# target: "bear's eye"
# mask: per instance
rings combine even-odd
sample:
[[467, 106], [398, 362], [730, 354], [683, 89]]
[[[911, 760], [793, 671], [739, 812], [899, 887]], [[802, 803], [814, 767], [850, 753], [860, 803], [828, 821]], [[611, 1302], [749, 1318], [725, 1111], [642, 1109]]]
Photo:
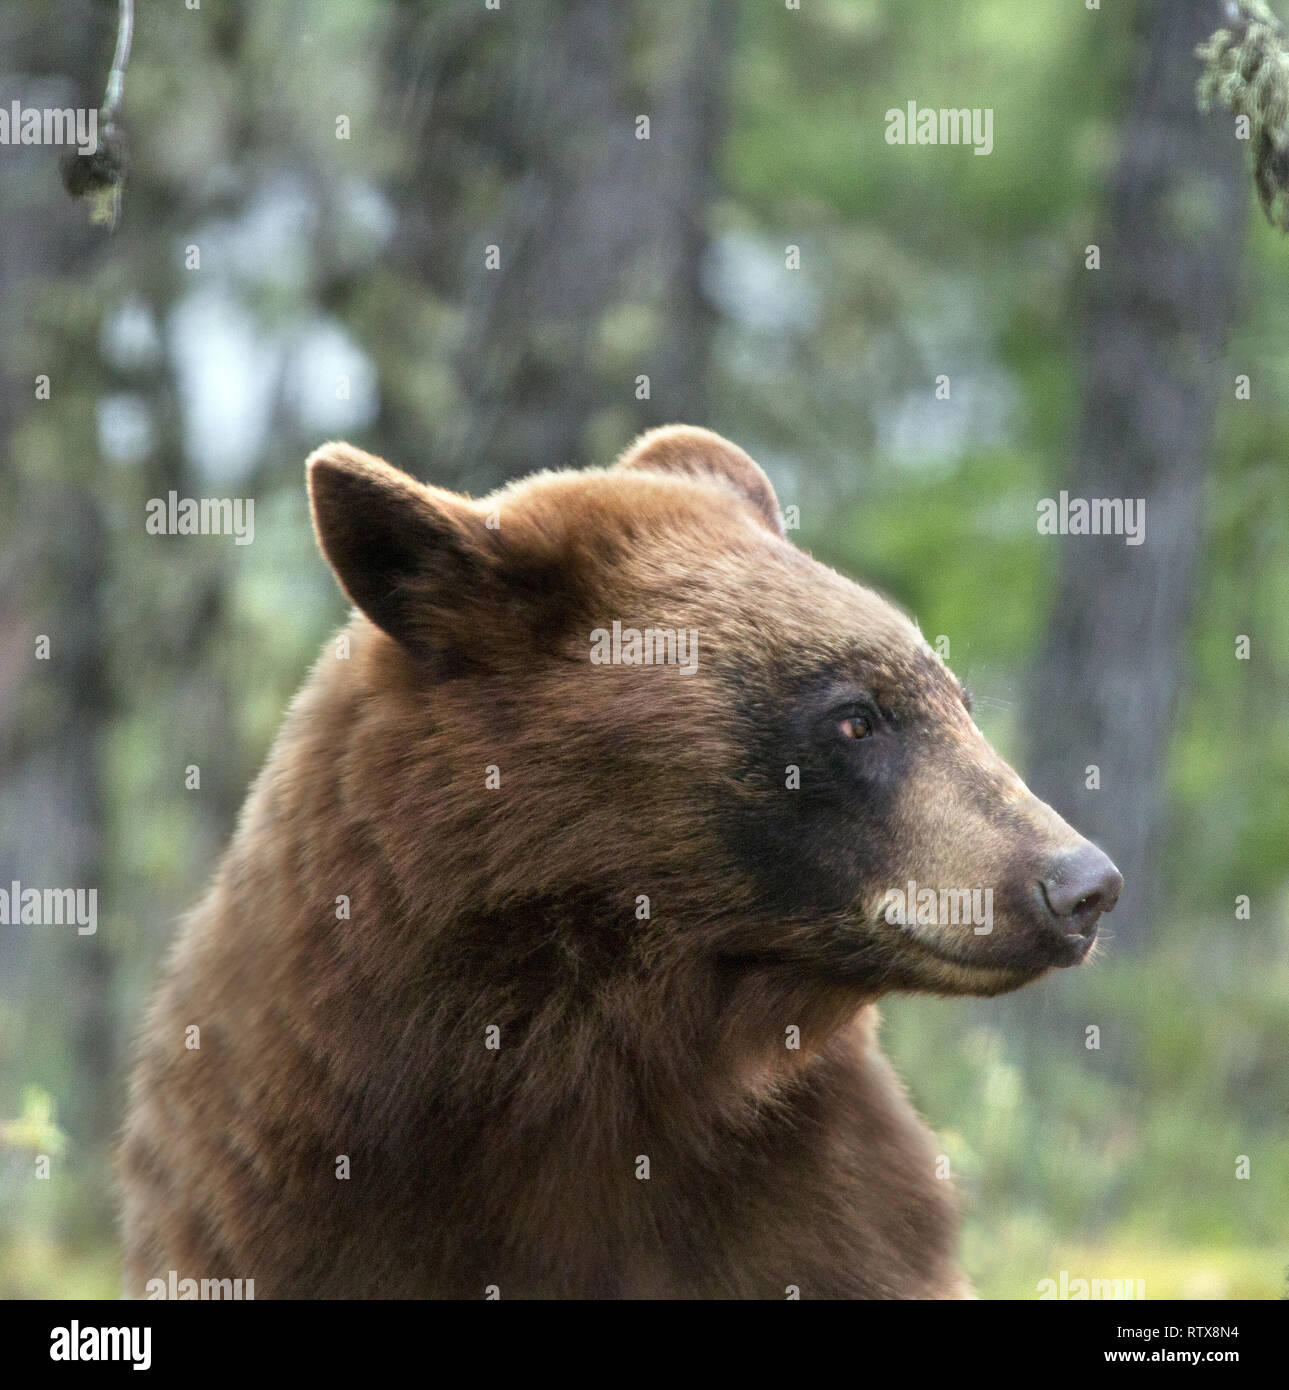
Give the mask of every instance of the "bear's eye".
[[846, 739], [857, 740], [869, 737], [873, 733], [872, 721], [864, 714], [856, 713], [842, 718], [838, 724], [839, 731]]

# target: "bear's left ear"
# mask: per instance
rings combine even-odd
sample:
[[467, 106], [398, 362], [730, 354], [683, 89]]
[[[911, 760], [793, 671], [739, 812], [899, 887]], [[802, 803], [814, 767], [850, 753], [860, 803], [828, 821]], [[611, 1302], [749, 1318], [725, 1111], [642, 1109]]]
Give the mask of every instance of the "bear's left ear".
[[574, 575], [559, 554], [544, 552], [522, 526], [510, 525], [505, 535], [488, 527], [484, 505], [442, 489], [426, 485], [375, 457], [341, 442], [316, 449], [307, 462], [308, 488], [319, 545], [348, 597], [369, 619], [412, 654], [461, 665], [487, 665], [501, 653], [529, 657], [535, 645], [549, 645], [558, 638], [576, 598]]
[[745, 451], [713, 431], [697, 427], [670, 425], [651, 430], [638, 438], [617, 461], [615, 468], [679, 473], [706, 482], [714, 482], [749, 503], [762, 521], [776, 536], [785, 537], [785, 527], [775, 492], [765, 473]]
[[311, 509], [318, 543], [347, 596], [375, 624], [406, 647], [414, 649], [443, 636], [445, 609], [469, 607], [494, 563], [488, 553], [481, 519], [473, 515], [468, 500], [423, 484], [372, 455], [343, 443], [330, 443], [314, 451], [306, 465]]

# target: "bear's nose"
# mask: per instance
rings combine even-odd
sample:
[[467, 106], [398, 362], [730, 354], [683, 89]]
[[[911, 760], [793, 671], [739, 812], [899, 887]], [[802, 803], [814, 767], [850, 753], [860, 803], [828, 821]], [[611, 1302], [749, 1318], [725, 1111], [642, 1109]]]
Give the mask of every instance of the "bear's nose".
[[1067, 931], [1086, 936], [1093, 930], [1100, 914], [1111, 910], [1117, 901], [1123, 884], [1122, 876], [1112, 861], [1093, 844], [1086, 844], [1054, 861], [1041, 885], [1049, 911], [1060, 920]]

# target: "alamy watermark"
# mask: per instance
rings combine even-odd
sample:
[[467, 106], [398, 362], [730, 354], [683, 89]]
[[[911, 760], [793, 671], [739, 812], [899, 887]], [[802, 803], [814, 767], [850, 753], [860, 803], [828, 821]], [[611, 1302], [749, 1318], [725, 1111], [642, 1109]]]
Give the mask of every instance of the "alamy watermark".
[[1046, 1278], [1037, 1282], [1038, 1300], [1144, 1300], [1146, 1296], [1146, 1282], [1143, 1278], [1111, 1279], [1098, 1279], [1072, 1278], [1067, 1270], [1060, 1270], [1059, 1279]]
[[166, 1300], [177, 1301], [254, 1301], [254, 1279], [180, 1278], [175, 1270], [169, 1270], [165, 1278], [158, 1276], [145, 1281], [145, 1298], [150, 1301]]
[[0, 886], [0, 925], [21, 925], [52, 926], [75, 925], [80, 935], [94, 935], [97, 929], [97, 889], [45, 888], [23, 887], [16, 879], [6, 888]]
[[883, 912], [887, 923], [900, 926], [937, 926], [972, 925], [976, 935], [990, 935], [993, 925], [993, 888], [919, 888], [915, 881], [910, 880], [905, 887], [889, 889], [883, 901]]
[[1145, 498], [1073, 498], [1063, 489], [1056, 498], [1043, 498], [1037, 504], [1037, 529], [1039, 535], [1115, 535], [1124, 537], [1125, 544], [1135, 546], [1143, 543], [1145, 526]]
[[591, 632], [590, 662], [595, 665], [675, 665], [683, 674], [693, 674], [698, 664], [698, 633], [697, 629], [655, 628], [624, 628], [620, 621], [614, 620], [611, 629], [597, 628]]
[[0, 145], [27, 145], [74, 146], [81, 155], [92, 155], [98, 150], [98, 111], [94, 108], [46, 108], [24, 107], [15, 99], [8, 107], [0, 106]]
[[254, 538], [254, 500], [238, 498], [181, 498], [172, 490], [166, 498], [152, 498], [147, 502], [145, 528], [148, 534], [209, 535], [232, 535], [236, 545], [250, 544]]
[[151, 1345], [151, 1328], [146, 1326], [109, 1326], [81, 1325], [78, 1320], [71, 1320], [69, 1324], [52, 1327], [50, 1335], [50, 1357], [51, 1361], [131, 1362], [135, 1370], [148, 1370], [152, 1364]]
[[919, 108], [916, 101], [909, 101], [906, 108], [890, 108], [885, 113], [886, 126], [885, 139], [888, 145], [972, 145], [974, 156], [990, 155], [994, 149], [993, 132], [993, 108]]

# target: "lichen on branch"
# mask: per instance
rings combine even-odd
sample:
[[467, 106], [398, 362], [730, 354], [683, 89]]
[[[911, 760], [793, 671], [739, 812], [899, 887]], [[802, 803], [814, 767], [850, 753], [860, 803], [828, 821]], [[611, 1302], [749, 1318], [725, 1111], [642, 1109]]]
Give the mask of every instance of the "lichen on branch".
[[1263, 211], [1272, 224], [1289, 233], [1289, 35], [1264, 0], [1225, 0], [1226, 24], [1195, 50], [1206, 66], [1196, 89], [1201, 110], [1207, 112], [1219, 104], [1247, 122], [1247, 130], [1239, 132], [1251, 141], [1255, 185]]

